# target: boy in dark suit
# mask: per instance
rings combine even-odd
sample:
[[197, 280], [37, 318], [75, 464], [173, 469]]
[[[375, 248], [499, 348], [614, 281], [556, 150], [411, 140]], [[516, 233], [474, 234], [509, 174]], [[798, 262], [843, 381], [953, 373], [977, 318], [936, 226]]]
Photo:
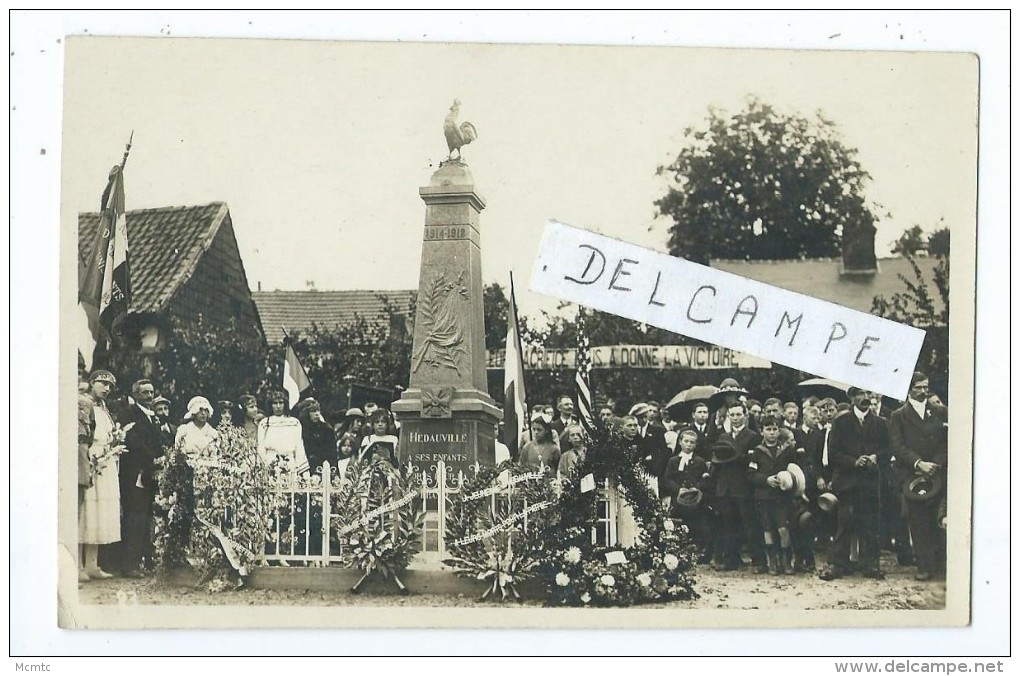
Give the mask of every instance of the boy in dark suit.
[[[663, 479], [660, 485], [660, 495], [671, 499], [671, 515], [680, 519], [689, 526], [693, 538], [703, 561], [706, 552], [710, 530], [704, 497], [707, 485], [708, 467], [707, 462], [694, 453], [698, 440], [697, 432], [689, 428], [684, 428], [679, 431], [677, 446], [680, 451], [668, 460]], [[696, 489], [700, 492], [701, 498], [696, 500], [686, 498], [681, 500], [678, 495], [681, 489]]]

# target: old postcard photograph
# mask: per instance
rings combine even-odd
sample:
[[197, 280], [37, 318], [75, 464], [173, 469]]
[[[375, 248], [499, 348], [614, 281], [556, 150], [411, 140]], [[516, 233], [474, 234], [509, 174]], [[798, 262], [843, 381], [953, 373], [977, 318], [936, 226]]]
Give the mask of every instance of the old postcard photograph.
[[59, 210], [58, 580], [56, 621], [63, 630], [330, 628], [949, 628], [972, 623], [974, 428], [980, 59], [968, 52], [790, 49], [112, 36], [69, 34], [64, 38]]

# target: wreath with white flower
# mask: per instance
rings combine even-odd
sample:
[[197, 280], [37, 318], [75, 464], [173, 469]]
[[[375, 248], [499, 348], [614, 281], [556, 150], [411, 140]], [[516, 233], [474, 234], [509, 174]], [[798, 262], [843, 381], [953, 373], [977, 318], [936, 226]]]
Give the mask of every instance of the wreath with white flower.
[[484, 582], [486, 586], [481, 598], [521, 600], [518, 583], [538, 576], [546, 554], [544, 550], [544, 532], [556, 502], [555, 489], [550, 478], [543, 472], [507, 462], [497, 467], [482, 467], [472, 479], [464, 482], [450, 503], [446, 519], [445, 542], [449, 557], [443, 562], [455, 570], [455, 574]]
[[[633, 447], [619, 433], [600, 426], [584, 459], [565, 481], [554, 514], [558, 517], [547, 522], [544, 535], [547, 554], [542, 569], [550, 605], [624, 606], [642, 603], [698, 598], [693, 577], [697, 554], [686, 525], [671, 518], [646, 483]], [[636, 544], [629, 547], [596, 545], [593, 534], [598, 518], [600, 492], [596, 489], [581, 491], [581, 478], [591, 474], [597, 487], [607, 480], [620, 489], [621, 497], [630, 504], [640, 531]]]
[[217, 430], [218, 438], [214, 448], [200, 461], [190, 461], [179, 446], [167, 450], [154, 507], [157, 568], [162, 578], [175, 568], [188, 564], [199, 574], [199, 584], [206, 584], [210, 592], [239, 587], [262, 556], [274, 508], [281, 499], [271, 488], [275, 468], [262, 462], [253, 440], [242, 430], [224, 421]]

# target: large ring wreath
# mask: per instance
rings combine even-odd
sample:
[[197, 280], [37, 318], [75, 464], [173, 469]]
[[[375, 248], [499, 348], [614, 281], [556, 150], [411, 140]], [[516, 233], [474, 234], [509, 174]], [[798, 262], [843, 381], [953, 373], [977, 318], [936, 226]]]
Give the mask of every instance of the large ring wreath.
[[448, 506], [445, 536], [446, 551], [451, 555], [443, 561], [460, 576], [473, 578], [486, 582], [486, 588], [481, 598], [506, 599], [510, 597], [521, 600], [517, 584], [538, 575], [544, 556], [544, 534], [556, 502], [555, 491], [546, 473], [505, 462], [497, 468], [483, 466], [472, 479], [464, 482]]
[[[549, 604], [575, 606], [594, 605], [609, 606], [697, 598], [693, 576], [697, 552], [685, 524], [671, 518], [649, 487], [637, 456], [637, 449], [615, 430], [599, 427], [584, 458], [564, 480], [554, 519], [548, 522], [544, 535], [545, 556], [542, 568]], [[625, 547], [596, 542], [593, 529], [599, 517], [599, 502], [608, 498], [597, 487], [607, 483], [630, 505], [640, 533], [633, 545]]]
[[414, 555], [421, 551], [421, 539], [424, 516], [420, 487], [411, 479], [405, 477], [384, 458], [375, 458], [367, 462], [351, 461], [337, 497], [337, 508], [341, 518], [334, 524], [334, 533], [339, 540], [345, 565], [361, 570], [364, 574], [352, 588], [353, 593], [358, 593], [363, 583], [374, 574], [393, 581], [402, 594], [409, 593], [401, 578]]

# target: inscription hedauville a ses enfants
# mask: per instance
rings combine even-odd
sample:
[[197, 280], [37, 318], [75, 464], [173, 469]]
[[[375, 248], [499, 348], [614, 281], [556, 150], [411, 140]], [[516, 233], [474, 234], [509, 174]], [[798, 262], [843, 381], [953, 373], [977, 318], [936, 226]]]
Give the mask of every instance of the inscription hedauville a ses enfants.
[[850, 383], [894, 397], [904, 398], [924, 337], [924, 331], [824, 301], [745, 278], [557, 222], [551, 221], [547, 226], [531, 281], [532, 290], [740, 351], [824, 377]]

